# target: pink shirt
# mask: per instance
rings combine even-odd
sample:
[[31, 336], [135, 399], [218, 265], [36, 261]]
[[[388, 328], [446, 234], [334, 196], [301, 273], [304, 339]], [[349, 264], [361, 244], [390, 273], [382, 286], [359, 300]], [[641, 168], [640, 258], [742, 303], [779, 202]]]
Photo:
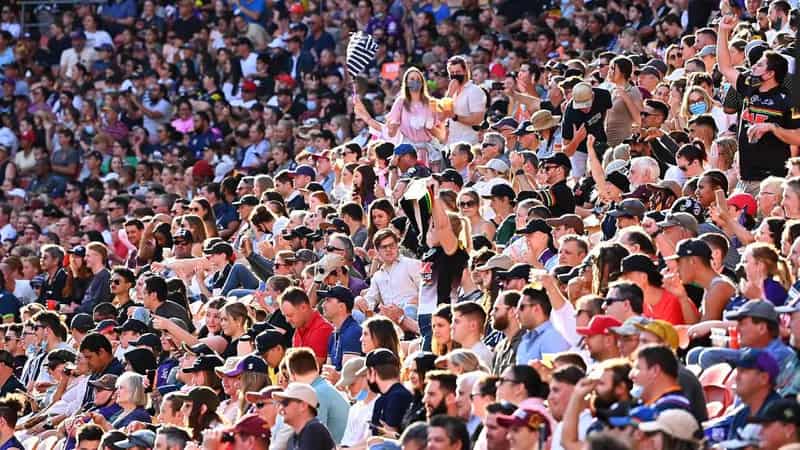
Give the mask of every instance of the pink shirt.
[[432, 137], [428, 129], [433, 128], [435, 123], [434, 113], [428, 105], [421, 102], [413, 102], [408, 110], [406, 109], [402, 97], [398, 97], [395, 101], [387, 117], [387, 123], [400, 123], [399, 131], [404, 137], [406, 141], [413, 143], [427, 143], [431, 141]]

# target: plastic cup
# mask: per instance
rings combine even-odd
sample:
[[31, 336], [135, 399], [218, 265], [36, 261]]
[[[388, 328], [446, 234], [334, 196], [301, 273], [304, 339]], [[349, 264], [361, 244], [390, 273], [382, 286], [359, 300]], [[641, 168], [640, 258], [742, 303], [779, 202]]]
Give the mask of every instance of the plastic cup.
[[55, 311], [56, 310], [58, 306], [58, 302], [54, 299], [48, 299], [46, 302], [47, 309], [53, 311]]

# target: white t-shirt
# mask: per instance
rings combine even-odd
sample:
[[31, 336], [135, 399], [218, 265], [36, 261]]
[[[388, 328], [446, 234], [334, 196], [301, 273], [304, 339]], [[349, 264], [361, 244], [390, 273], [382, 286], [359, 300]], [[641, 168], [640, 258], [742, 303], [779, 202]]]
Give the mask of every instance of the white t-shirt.
[[248, 77], [253, 74], [257, 72], [256, 61], [257, 63], [257, 56], [255, 52], [251, 52], [246, 59], [241, 59], [240, 63], [243, 76]]
[[84, 31], [86, 38], [86, 46], [92, 48], [98, 47], [104, 44], [108, 44], [113, 46], [113, 41], [110, 35], [106, 31], [99, 30], [92, 32]]
[[371, 420], [377, 395], [370, 403], [366, 404], [362, 401], [357, 402], [351, 406], [349, 410], [347, 424], [341, 441], [341, 445], [351, 447], [355, 446], [368, 438], [371, 434], [371, 429], [365, 425]]
[[159, 125], [167, 123], [170, 121], [172, 113], [172, 106], [166, 99], [161, 98], [156, 102], [154, 103], [148, 98], [143, 101], [143, 105], [147, 108], [161, 113], [163, 117], [159, 118], [152, 118], [146, 115], [143, 116], [143, 127], [147, 130], [148, 134], [151, 139], [157, 139], [158, 135], [157, 130]]
[[[461, 93], [454, 99], [454, 104], [453, 108], [454, 112], [457, 116], [465, 116], [480, 112], [486, 112], [486, 96], [483, 90], [470, 81], [465, 86]], [[476, 143], [478, 139], [478, 132], [472, 129], [472, 127], [450, 119], [449, 126], [448, 144], [464, 141], [471, 144]]]
[[[585, 440], [587, 431], [593, 420], [591, 413], [586, 408], [579, 414], [578, 437], [581, 441]], [[556, 426], [552, 438], [550, 450], [563, 450], [561, 443], [561, 439], [563, 427], [563, 421], [559, 421]]]

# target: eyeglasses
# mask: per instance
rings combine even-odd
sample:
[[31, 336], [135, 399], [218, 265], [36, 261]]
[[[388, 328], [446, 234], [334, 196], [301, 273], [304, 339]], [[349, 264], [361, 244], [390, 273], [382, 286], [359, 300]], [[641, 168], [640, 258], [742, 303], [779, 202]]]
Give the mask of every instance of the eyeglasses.
[[346, 250], [332, 246], [326, 246], [326, 251], [331, 252], [338, 251], [342, 252]]
[[191, 212], [199, 212], [202, 210], [198, 207], [191, 207], [189, 208]]
[[284, 407], [287, 407], [294, 399], [281, 399], [278, 403]]
[[393, 243], [378, 246], [377, 248], [380, 250], [389, 250], [393, 249], [397, 247], [397, 243], [395, 242], [391, 242]]
[[111, 279], [110, 282], [113, 285], [117, 285], [121, 284], [121, 280], [119, 279]]
[[462, 201], [464, 202], [459, 202], [458, 206], [462, 209], [465, 208], [473, 207], [478, 203], [474, 201]]
[[524, 311], [526, 308], [535, 306], [533, 305], [535, 304], [523, 303], [519, 303], [518, 306], [518, 310], [520, 311]]
[[496, 146], [496, 144], [486, 142], [488, 143], [483, 143], [481, 144], [481, 148], [494, 147]]

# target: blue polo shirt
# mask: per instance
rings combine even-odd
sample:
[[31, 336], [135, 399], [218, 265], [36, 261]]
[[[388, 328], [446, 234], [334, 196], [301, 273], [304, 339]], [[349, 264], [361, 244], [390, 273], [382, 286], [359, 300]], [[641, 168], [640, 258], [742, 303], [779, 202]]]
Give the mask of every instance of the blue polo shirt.
[[404, 415], [413, 401], [413, 394], [399, 382], [391, 386], [387, 392], [379, 396], [375, 401], [371, 423], [376, 427], [383, 427], [382, 422], [395, 429], [399, 429]]
[[362, 331], [360, 326], [350, 314], [344, 321], [340, 329], [334, 331], [329, 338], [328, 347], [328, 354], [332, 363], [338, 371], [342, 371], [342, 361], [344, 353], [350, 353], [361, 354], [361, 347], [360, 338]]
[[227, 228], [227, 227], [230, 222], [238, 220], [238, 214], [235, 208], [230, 204], [226, 202], [221, 202], [214, 205], [213, 204], [213, 208], [218, 228], [223, 229]]

